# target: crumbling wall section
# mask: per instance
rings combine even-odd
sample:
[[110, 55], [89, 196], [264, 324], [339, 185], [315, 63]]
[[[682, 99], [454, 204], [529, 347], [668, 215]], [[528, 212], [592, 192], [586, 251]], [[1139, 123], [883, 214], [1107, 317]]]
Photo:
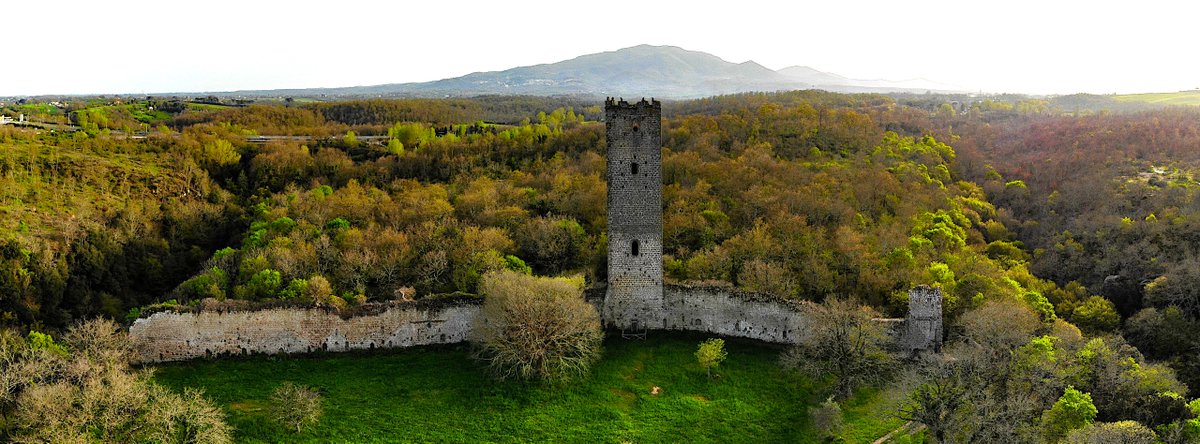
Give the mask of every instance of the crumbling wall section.
[[[147, 363], [247, 354], [282, 354], [324, 351], [334, 352], [462, 342], [468, 340], [481, 308], [476, 301], [441, 305], [411, 303], [372, 307], [348, 318], [324, 309], [284, 307], [253, 310], [215, 310], [183, 313], [161, 312], [136, 320], [130, 330], [138, 362]], [[696, 331], [729, 337], [739, 337], [784, 344], [794, 344], [810, 326], [810, 303], [781, 300], [772, 296], [747, 292], [728, 286], [680, 284], [663, 286], [662, 324], [666, 330]], [[907, 319], [878, 319], [893, 330], [899, 349], [911, 352], [940, 350], [942, 336], [941, 293], [937, 288], [918, 287], [910, 291], [910, 313]], [[599, 308], [604, 307], [606, 288], [597, 288], [586, 291], [587, 300]], [[607, 305], [609, 309], [624, 307], [637, 313], [603, 312], [605, 316], [613, 315], [644, 319], [644, 307]]]
[[806, 311], [809, 303], [784, 301], [772, 296], [746, 292], [731, 287], [694, 285], [666, 285], [664, 291], [665, 324], [667, 329], [707, 332], [724, 336], [748, 338], [777, 343], [794, 344], [810, 322]]
[[247, 354], [279, 354], [324, 351], [334, 352], [462, 342], [467, 339], [481, 308], [478, 304], [463, 303], [438, 307], [418, 304], [390, 306], [380, 312], [342, 319], [338, 313], [316, 308], [274, 308], [251, 311], [203, 311], [196, 313], [161, 312], [135, 321], [130, 328], [130, 336], [134, 343], [135, 361], [143, 363], [186, 360], [195, 358]]

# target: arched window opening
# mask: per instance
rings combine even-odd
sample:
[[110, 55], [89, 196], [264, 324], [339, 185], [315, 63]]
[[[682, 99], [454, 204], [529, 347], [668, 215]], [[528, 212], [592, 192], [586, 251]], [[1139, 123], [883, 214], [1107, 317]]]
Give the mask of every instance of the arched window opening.
[[638, 163], [634, 162], [635, 163], [631, 163], [631, 173], [634, 175], [638, 174], [638, 171], [639, 167]]
[[633, 240], [631, 243], [631, 252], [633, 256], [639, 256], [640, 252], [640, 244], [639, 240]]
[[639, 131], [639, 125], [640, 124], [634, 123], [632, 127], [632, 131], [637, 132]]

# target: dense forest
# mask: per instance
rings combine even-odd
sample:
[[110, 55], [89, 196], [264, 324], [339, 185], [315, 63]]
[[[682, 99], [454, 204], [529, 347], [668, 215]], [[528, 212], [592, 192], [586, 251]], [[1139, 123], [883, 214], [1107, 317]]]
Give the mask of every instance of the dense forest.
[[[296, 106], [258, 106], [186, 111], [160, 123], [143, 139], [124, 138], [96, 117], [115, 107], [86, 108], [72, 114], [91, 116], [80, 133], [7, 130], [4, 166], [13, 211], [21, 211], [8, 237], [9, 295], [4, 310], [14, 322], [59, 325], [79, 316], [121, 316], [128, 309], [170, 298], [184, 304], [205, 298], [280, 299], [335, 305], [400, 297], [475, 292], [479, 276], [492, 269], [528, 267], [538, 274], [584, 273], [592, 284], [603, 283], [605, 268], [605, 192], [602, 126], [596, 107], [551, 109], [500, 124], [481, 119], [529, 107], [519, 100], [488, 101], [368, 101]], [[946, 289], [951, 314], [979, 304], [984, 294], [1011, 294], [1043, 299], [1057, 287], [1032, 276], [980, 186], [956, 178], [954, 149], [926, 133], [928, 113], [883, 97], [799, 92], [769, 96], [750, 95], [676, 104], [664, 126], [665, 235], [668, 277], [681, 280], [715, 280], [783, 297], [819, 301], [831, 296], [855, 296], [892, 312], [901, 313], [905, 289], [917, 284], [940, 284]], [[309, 134], [254, 143], [247, 136]], [[62, 190], [58, 195], [39, 195], [42, 189]]]
[[[1029, 420], [1078, 387], [1092, 392], [1103, 421], [1138, 420], [1165, 438], [1186, 435], [1199, 404], [1186, 402], [1187, 386], [1200, 386], [1200, 340], [1186, 333], [1200, 328], [1200, 245], [1199, 110], [1174, 108], [1117, 113], [1093, 109], [1080, 97], [1058, 99], [859, 95], [799, 91], [737, 95], [665, 104], [663, 125], [664, 265], [668, 279], [712, 281], [789, 299], [815, 301], [854, 298], [889, 315], [903, 315], [908, 289], [924, 283], [943, 289], [949, 337], [993, 353], [960, 362], [988, 362], [973, 373], [956, 366], [928, 370], [951, 382], [1008, 381], [987, 394], [995, 421]], [[0, 131], [0, 323], [53, 330], [96, 315], [125, 320], [151, 305], [188, 306], [209, 297], [342, 308], [371, 301], [478, 294], [482, 275], [502, 268], [540, 275], [582, 275], [590, 285], [603, 285], [606, 270], [604, 129], [598, 105], [573, 99], [513, 97], [446, 100], [406, 99], [226, 106], [166, 102], [76, 103], [64, 108], [24, 109], [55, 128], [0, 127]], [[1024, 432], [978, 429], [973, 438], [1006, 439]], [[1029, 395], [1018, 386], [1037, 392], [1031, 408], [997, 401]], [[988, 327], [989, 319], [1011, 319], [1012, 325]]]

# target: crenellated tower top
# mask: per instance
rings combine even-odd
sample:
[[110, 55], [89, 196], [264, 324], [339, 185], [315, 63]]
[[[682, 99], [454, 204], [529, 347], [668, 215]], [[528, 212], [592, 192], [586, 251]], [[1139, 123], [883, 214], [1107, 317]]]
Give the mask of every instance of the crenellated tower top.
[[606, 108], [618, 108], [631, 109], [648, 108], [661, 109], [661, 102], [652, 98], [648, 101], [644, 98], [637, 102], [631, 103], [626, 101], [622, 98], [607, 97], [605, 103]]

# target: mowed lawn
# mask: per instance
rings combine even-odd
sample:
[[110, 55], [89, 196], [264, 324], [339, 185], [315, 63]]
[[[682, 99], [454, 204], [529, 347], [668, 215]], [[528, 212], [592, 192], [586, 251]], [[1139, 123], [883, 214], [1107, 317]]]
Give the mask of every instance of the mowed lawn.
[[[590, 378], [558, 387], [492, 381], [479, 364], [470, 358], [468, 345], [424, 347], [386, 353], [356, 353], [284, 358], [267, 357], [158, 366], [156, 380], [176, 389], [198, 387], [226, 411], [238, 442], [691, 442], [819, 442], [809, 424], [807, 408], [820, 402], [817, 388], [806, 379], [778, 368], [779, 348], [751, 341], [727, 340], [728, 359], [717, 371], [721, 377], [709, 380], [692, 355], [704, 335], [652, 333], [648, 341], [608, 339], [603, 360], [596, 366]], [[317, 388], [323, 394], [325, 413], [318, 425], [301, 434], [293, 434], [272, 422], [267, 411], [271, 391], [286, 380]], [[843, 437], [849, 442], [869, 442], [901, 424], [880, 407], [881, 397], [871, 392], [845, 403], [847, 429]]]

